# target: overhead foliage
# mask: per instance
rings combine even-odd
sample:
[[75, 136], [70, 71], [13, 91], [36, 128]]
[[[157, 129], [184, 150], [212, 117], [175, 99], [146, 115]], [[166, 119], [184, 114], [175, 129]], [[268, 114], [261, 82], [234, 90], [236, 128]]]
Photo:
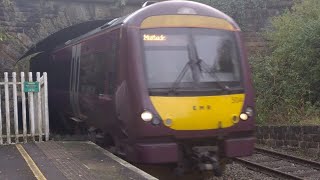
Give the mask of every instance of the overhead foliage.
[[[295, 0], [295, 4], [290, 10], [286, 10], [282, 15], [271, 19], [271, 28], [267, 29], [263, 36], [268, 40], [269, 49], [268, 54], [258, 54], [250, 58], [250, 62], [252, 66], [254, 83], [255, 83], [258, 118], [258, 122], [300, 123], [306, 120], [310, 122], [320, 122], [320, 22], [320, 0]], [[240, 26], [244, 31], [253, 28], [248, 26], [254, 21], [256, 23], [265, 19], [265, 11], [268, 3], [277, 4], [280, 0], [196, 0], [199, 2], [207, 4], [218, 9], [232, 17]], [[250, 14], [249, 12], [255, 12]]]
[[[6, 28], [5, 28], [1, 26], [0, 27], [0, 42], [6, 41], [7, 40], [11, 38], [6, 31]], [[5, 6], [4, 7], [4, 9], [8, 9], [13, 10], [14, 6], [13, 8], [13, 4], [12, 0], [0, 0], [1, 5]]]
[[1, 27], [0, 29], [0, 42], [4, 41], [9, 39], [10, 37], [5, 31], [1, 30]]
[[275, 120], [279, 121], [300, 122], [306, 119], [314, 118], [319, 116], [320, 96], [320, 5], [320, 0], [303, 0], [302, 3], [296, 3], [290, 11], [286, 11], [283, 15], [272, 18], [272, 29], [266, 32], [264, 36], [268, 39], [271, 55], [252, 58], [251, 63], [253, 67], [254, 78], [257, 95], [257, 103], [259, 114], [258, 120], [262, 121]]

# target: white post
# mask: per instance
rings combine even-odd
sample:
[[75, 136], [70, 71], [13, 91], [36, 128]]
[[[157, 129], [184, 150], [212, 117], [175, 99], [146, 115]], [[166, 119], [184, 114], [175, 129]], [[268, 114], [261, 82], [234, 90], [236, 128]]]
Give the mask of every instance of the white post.
[[2, 110], [1, 103], [2, 105], [1, 91], [1, 87], [0, 89], [0, 144], [3, 144], [3, 138], [2, 125], [3, 121], [2, 123], [2, 111], [1, 108]]
[[35, 137], [36, 137], [39, 132], [38, 129], [38, 120], [39, 122], [38, 115], [38, 93], [34, 92], [31, 93], [33, 93], [34, 103], [34, 108], [33, 106], [34, 112], [34, 119], [35, 131], [35, 135], [34, 133]]
[[[45, 137], [45, 126], [46, 128], [45, 119], [44, 103], [44, 76], [42, 76], [44, 75], [40, 76], [39, 85], [39, 92], [41, 99], [40, 98], [40, 103], [41, 103], [39, 108], [41, 109], [41, 120], [42, 126], [41, 130], [42, 132], [42, 137]], [[43, 141], [43, 138], [42, 139]]]
[[25, 144], [27, 141], [27, 132], [26, 117], [26, 101], [24, 89], [25, 76], [24, 72], [21, 72], [21, 87], [22, 103], [22, 113], [23, 129], [23, 137]]
[[42, 108], [41, 106], [42, 114], [42, 131], [44, 134], [45, 135], [46, 124], [45, 117], [45, 97], [44, 90], [44, 86], [43, 75], [42, 77], [41, 92], [40, 90], [41, 94], [41, 98], [42, 96], [41, 102]]
[[48, 100], [48, 88], [47, 73], [45, 72], [43, 73], [44, 79], [44, 98], [45, 102], [44, 104], [45, 118], [44, 116], [45, 122], [45, 140], [48, 141], [49, 139], [49, 117]]
[[[29, 118], [30, 122], [31, 134], [32, 140], [35, 141], [35, 132], [34, 117], [34, 101], [33, 92], [29, 92], [28, 95], [29, 95], [28, 100], [29, 98]], [[29, 82], [32, 82], [33, 81], [32, 76], [32, 72], [29, 72]]]
[[37, 113], [38, 119], [37, 117], [38, 121], [38, 128], [39, 138], [39, 142], [43, 141], [42, 140], [42, 120], [43, 122], [41, 107], [42, 109], [41, 97], [42, 99], [41, 94], [41, 89], [40, 76], [40, 72], [38, 72], [36, 73], [37, 79], [37, 80], [39, 83], [39, 92], [36, 94], [38, 94], [37, 97], [37, 106], [38, 110], [37, 111], [38, 115]]
[[8, 74], [6, 71], [4, 74], [5, 78], [4, 76], [5, 84], [5, 101], [6, 117], [6, 127], [7, 139], [7, 143], [10, 144], [11, 144], [11, 140], [10, 123], [10, 117], [9, 100], [9, 87], [8, 78]]
[[14, 105], [13, 103], [14, 111], [14, 123], [15, 135], [16, 137], [15, 142], [18, 143], [19, 141], [18, 133], [19, 135], [18, 127], [18, 111], [17, 104], [18, 106], [17, 101], [17, 86], [16, 73], [14, 72], [12, 73], [13, 87], [13, 101]]

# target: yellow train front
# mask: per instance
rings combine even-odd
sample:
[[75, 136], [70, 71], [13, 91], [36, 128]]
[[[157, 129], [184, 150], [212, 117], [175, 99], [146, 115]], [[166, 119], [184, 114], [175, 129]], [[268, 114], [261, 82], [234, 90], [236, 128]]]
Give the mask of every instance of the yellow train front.
[[165, 1], [152, 4], [142, 8], [118, 22], [121, 26], [121, 53], [120, 63], [125, 73], [118, 75], [119, 87], [115, 95], [116, 110], [121, 126], [121, 133], [123, 138], [117, 138], [117, 146], [129, 161], [144, 163], [170, 163], [175, 162], [185, 165], [192, 161], [202, 170], [218, 169], [223, 159], [227, 158], [252, 155], [254, 145], [254, 96], [249, 67], [239, 27], [232, 19], [223, 13], [209, 6], [189, 1]]

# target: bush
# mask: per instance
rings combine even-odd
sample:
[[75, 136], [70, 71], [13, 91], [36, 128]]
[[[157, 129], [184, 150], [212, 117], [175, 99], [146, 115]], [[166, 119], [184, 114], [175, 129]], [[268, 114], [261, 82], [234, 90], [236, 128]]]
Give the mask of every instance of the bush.
[[282, 15], [272, 19], [272, 29], [266, 31], [264, 35], [269, 42], [269, 45], [271, 54], [267, 56], [258, 56], [250, 58], [253, 69], [254, 79], [257, 97], [258, 118], [259, 122], [273, 121], [288, 122], [300, 122], [306, 119], [313, 118], [319, 115], [319, 109], [320, 91], [320, 16], [320, 0], [305, 0], [301, 3], [296, 3], [290, 11], [288, 10]]

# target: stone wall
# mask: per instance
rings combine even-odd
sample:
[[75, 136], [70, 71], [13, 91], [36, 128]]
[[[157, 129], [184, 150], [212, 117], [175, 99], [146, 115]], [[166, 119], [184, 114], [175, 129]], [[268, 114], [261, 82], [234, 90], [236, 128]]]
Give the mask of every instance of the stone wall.
[[256, 130], [257, 143], [265, 145], [272, 147], [291, 147], [306, 150], [310, 152], [320, 154], [320, 126], [258, 126]]
[[[59, 0], [0, 0], [0, 26], [7, 34], [11, 36], [11, 39], [0, 43], [0, 72], [11, 70], [17, 59], [29, 49], [43, 39], [50, 35], [67, 27], [87, 21], [108, 19], [121, 16], [137, 10], [145, 0]], [[283, 10], [292, 6], [293, 0], [266, 0], [266, 5], [264, 9], [257, 10], [248, 8], [245, 13], [247, 18], [245, 22], [248, 27], [244, 33], [246, 44], [250, 52], [254, 52], [265, 48], [265, 42], [259, 33], [269, 24], [269, 17], [279, 15]]]
[[122, 0], [53, 0], [0, 0], [0, 27], [6, 34], [10, 36], [9, 39], [0, 43], [0, 72], [12, 70], [13, 66], [17, 60], [23, 54], [31, 47], [38, 43], [38, 42], [52, 34], [70, 26], [89, 21], [109, 19], [115, 18], [131, 12], [141, 7], [142, 0], [133, 0], [128, 4], [124, 5]]
[[253, 53], [259, 51], [264, 50], [266, 46], [266, 42], [262, 37], [261, 32], [262, 32], [267, 28], [270, 26], [270, 18], [282, 14], [285, 9], [290, 9], [294, 3], [294, 0], [265, 0], [265, 8], [261, 9], [247, 9], [246, 12], [246, 18], [243, 24], [245, 24], [247, 28], [245, 30], [244, 35], [246, 43], [249, 53]]

